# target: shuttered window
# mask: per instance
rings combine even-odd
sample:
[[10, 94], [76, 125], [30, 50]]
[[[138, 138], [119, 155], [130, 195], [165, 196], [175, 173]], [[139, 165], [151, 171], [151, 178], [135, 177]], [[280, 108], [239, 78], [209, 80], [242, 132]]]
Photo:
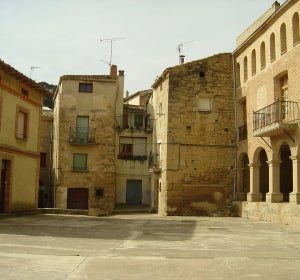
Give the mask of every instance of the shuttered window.
[[73, 154], [73, 169], [76, 170], [87, 170], [87, 154], [78, 153], [74, 153], [76, 154]]
[[27, 139], [28, 133], [28, 119], [29, 111], [23, 108], [17, 107], [16, 122], [16, 129], [15, 133], [17, 138], [22, 139]]

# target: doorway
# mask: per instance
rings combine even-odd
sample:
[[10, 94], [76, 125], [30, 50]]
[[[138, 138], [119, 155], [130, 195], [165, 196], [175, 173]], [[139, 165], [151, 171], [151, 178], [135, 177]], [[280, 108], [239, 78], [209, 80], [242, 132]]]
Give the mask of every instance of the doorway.
[[126, 187], [126, 204], [129, 205], [141, 205], [142, 203], [142, 180], [127, 180]]
[[0, 190], [0, 213], [7, 212], [8, 210], [9, 197], [9, 193], [10, 181], [9, 183], [10, 176], [10, 172], [11, 162], [8, 160], [6, 160], [2, 159], [1, 166], [1, 171]]

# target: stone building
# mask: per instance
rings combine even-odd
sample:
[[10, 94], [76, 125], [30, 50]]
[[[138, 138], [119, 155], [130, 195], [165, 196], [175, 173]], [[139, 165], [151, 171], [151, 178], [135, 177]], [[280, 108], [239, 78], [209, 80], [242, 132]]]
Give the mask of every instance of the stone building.
[[235, 86], [238, 134], [237, 175], [236, 198], [241, 199], [247, 199], [248, 203], [244, 203], [244, 215], [256, 217], [262, 219], [285, 219], [284, 215], [292, 216], [295, 212], [296, 206], [300, 201], [300, 170], [299, 141], [300, 131], [298, 125], [299, 121], [300, 61], [300, 43], [299, 24], [300, 0], [289, 0], [280, 5], [277, 1], [258, 19], [244, 32], [238, 37], [236, 49], [233, 53], [235, 69]]
[[116, 152], [115, 139], [116, 135], [115, 122], [116, 112], [121, 112], [123, 104], [124, 71], [117, 72], [117, 67], [112, 64], [110, 75], [67, 75], [61, 77], [55, 94], [54, 121], [53, 157], [55, 188], [55, 204], [57, 208], [72, 209], [86, 209], [90, 215], [99, 215], [113, 212], [116, 193], [116, 175], [115, 156]]
[[154, 203], [160, 214], [173, 215], [188, 215], [199, 214], [203, 215], [217, 211], [230, 201], [233, 192], [234, 178], [235, 133], [234, 118], [234, 101], [232, 75], [232, 58], [230, 53], [223, 53], [199, 60], [168, 68], [163, 73], [153, 84], [154, 91], [147, 106], [148, 112], [154, 116], [153, 135], [150, 165]]
[[6, 63], [0, 60], [0, 164], [1, 168], [0, 185], [0, 212], [31, 211], [36, 209], [38, 205], [39, 175], [40, 140], [39, 135], [41, 123], [42, 99], [43, 95], [51, 95], [48, 91]]
[[144, 91], [141, 91], [125, 98], [124, 99], [123, 111], [116, 115], [116, 128], [117, 132], [116, 137], [116, 204], [137, 205], [144, 205], [150, 208], [152, 199], [148, 160], [149, 160], [152, 136], [152, 117], [148, 114], [145, 106], [148, 99], [153, 90], [148, 90]]
[[53, 137], [52, 138], [53, 130], [53, 110], [47, 107], [43, 107], [42, 110], [41, 126], [40, 135], [40, 172], [39, 185], [39, 189], [38, 208], [46, 208], [53, 207], [54, 196], [53, 182], [52, 153], [53, 149], [52, 145]]

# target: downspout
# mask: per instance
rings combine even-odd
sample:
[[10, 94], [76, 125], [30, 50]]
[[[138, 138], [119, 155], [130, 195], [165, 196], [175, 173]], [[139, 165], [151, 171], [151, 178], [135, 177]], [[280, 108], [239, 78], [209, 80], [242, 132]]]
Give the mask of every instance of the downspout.
[[236, 197], [237, 183], [237, 162], [238, 144], [238, 139], [237, 120], [237, 101], [236, 82], [236, 75], [235, 62], [234, 55], [232, 55], [232, 59], [233, 75], [233, 80], [234, 98], [234, 111], [235, 117], [234, 121], [235, 129], [235, 146], [234, 165], [234, 178], [233, 195], [233, 199], [237, 198]]

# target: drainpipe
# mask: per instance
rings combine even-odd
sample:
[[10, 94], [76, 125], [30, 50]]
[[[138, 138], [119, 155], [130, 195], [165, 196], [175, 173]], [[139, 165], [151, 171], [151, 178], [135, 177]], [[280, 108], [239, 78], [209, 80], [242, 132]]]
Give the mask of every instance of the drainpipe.
[[235, 118], [234, 122], [235, 128], [235, 153], [234, 158], [235, 156], [234, 163], [234, 182], [233, 195], [233, 199], [237, 198], [236, 197], [237, 181], [237, 162], [238, 144], [238, 139], [237, 120], [237, 101], [236, 82], [236, 75], [235, 62], [234, 55], [232, 55], [232, 59], [233, 75], [233, 80], [234, 98], [234, 108]]

